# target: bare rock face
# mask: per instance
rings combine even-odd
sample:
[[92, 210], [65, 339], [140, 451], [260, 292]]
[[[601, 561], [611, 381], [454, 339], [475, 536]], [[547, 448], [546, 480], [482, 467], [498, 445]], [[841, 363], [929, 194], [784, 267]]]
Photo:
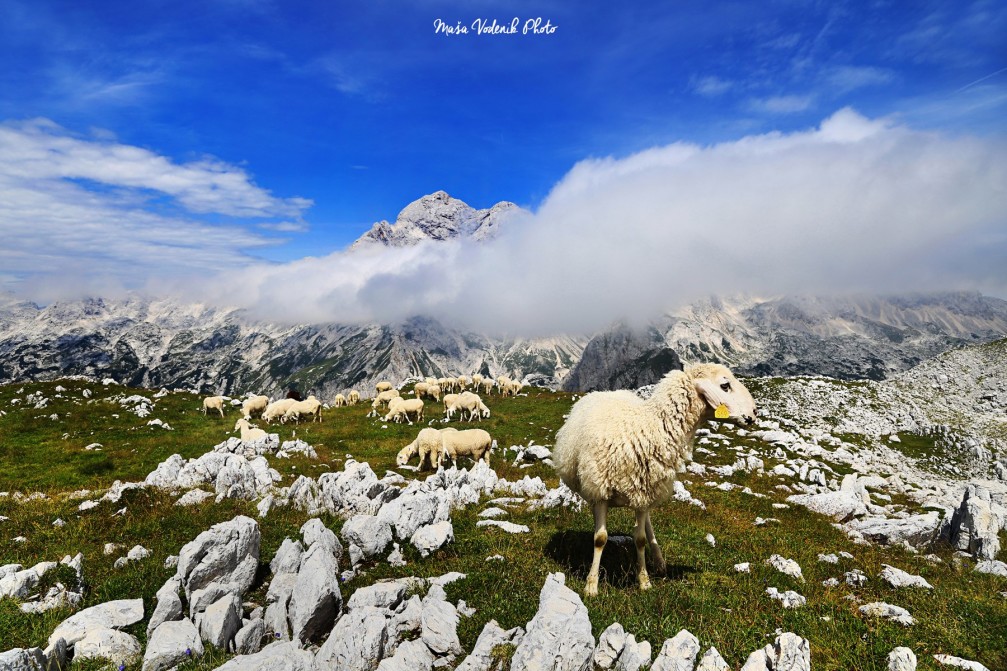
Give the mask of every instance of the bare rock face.
[[966, 488], [961, 504], [952, 517], [950, 529], [950, 542], [955, 548], [969, 552], [980, 560], [994, 560], [1000, 549], [998, 533], [1007, 520], [1001, 519], [1007, 512], [1001, 507], [992, 502], [989, 490], [979, 485], [971, 484]]
[[561, 572], [548, 575], [540, 595], [539, 610], [527, 626], [525, 635], [515, 652], [512, 663], [512, 669], [541, 669], [545, 671], [578, 671], [589, 667], [592, 659], [595, 643], [587, 610], [579, 595], [565, 586], [565, 577]]
[[600, 390], [633, 389], [657, 383], [666, 373], [674, 369], [682, 370], [682, 364], [677, 354], [669, 348], [660, 334], [655, 329], [634, 330], [621, 323], [612, 329], [596, 336], [589, 341], [580, 360], [561, 385], [565, 391], [579, 391], [583, 392]]

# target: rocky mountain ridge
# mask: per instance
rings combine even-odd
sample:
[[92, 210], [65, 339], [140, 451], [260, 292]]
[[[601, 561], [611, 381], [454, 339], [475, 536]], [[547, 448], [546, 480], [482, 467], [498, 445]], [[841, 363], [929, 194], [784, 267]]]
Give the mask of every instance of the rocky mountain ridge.
[[350, 250], [379, 245], [390, 247], [401, 247], [413, 245], [425, 240], [442, 241], [455, 238], [464, 238], [480, 241], [492, 238], [507, 219], [528, 212], [511, 202], [503, 201], [490, 208], [477, 210], [459, 199], [453, 198], [443, 191], [438, 191], [432, 194], [424, 196], [408, 205], [399, 213], [394, 224], [383, 220], [376, 223], [350, 246]]

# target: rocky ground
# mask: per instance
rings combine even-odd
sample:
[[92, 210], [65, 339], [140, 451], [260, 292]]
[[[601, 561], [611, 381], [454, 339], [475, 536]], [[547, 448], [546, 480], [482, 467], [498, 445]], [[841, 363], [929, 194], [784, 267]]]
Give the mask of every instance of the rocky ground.
[[[98, 668], [109, 659], [117, 668], [328, 669], [669, 669], [958, 668], [995, 669], [1007, 664], [1007, 568], [1000, 548], [1007, 523], [1002, 424], [1007, 390], [1002, 342], [953, 352], [886, 382], [848, 383], [823, 378], [757, 379], [748, 383], [762, 410], [755, 429], [710, 424], [698, 431], [693, 462], [676, 487], [675, 501], [654, 518], [659, 540], [684, 562], [644, 594], [609, 566], [600, 596], [586, 602], [579, 597], [584, 564], [560, 558], [566, 544], [583, 548], [565, 527], [591, 529], [582, 501], [550, 475], [548, 446], [529, 441], [497, 452], [494, 463], [422, 474], [411, 467], [381, 470], [389, 461], [348, 445], [336, 468], [314, 469], [334, 456], [322, 434], [273, 435], [251, 444], [235, 438], [161, 458], [145, 477], [87, 491], [23, 491], [12, 481], [0, 495], [0, 601], [17, 607], [0, 611], [0, 638], [25, 643], [0, 654], [0, 669]], [[178, 542], [133, 533], [106, 539], [103, 558], [85, 554], [58, 556], [57, 544], [33, 544], [42, 517], [56, 529], [99, 528], [118, 517], [175, 515], [181, 509], [198, 515], [235, 510]], [[171, 415], [171, 398], [78, 381], [77, 402], [104, 395], [141, 430], [180, 445], [190, 415]], [[7, 390], [0, 427], [9, 431], [15, 418], [57, 422], [66, 387], [41, 386]], [[524, 423], [522, 414], [500, 402], [494, 414], [499, 427]], [[613, 534], [605, 556], [631, 555], [630, 538]], [[543, 394], [537, 404], [558, 403], [552, 431], [573, 398]], [[115, 578], [142, 569], [159, 580], [143, 587]], [[512, 586], [511, 599], [529, 601], [513, 611], [492, 576]], [[106, 564], [108, 577], [88, 584], [89, 565]], [[970, 607], [977, 621], [948, 614]], [[82, 451], [110, 449], [95, 440]], [[389, 431], [373, 422], [375, 436]]]

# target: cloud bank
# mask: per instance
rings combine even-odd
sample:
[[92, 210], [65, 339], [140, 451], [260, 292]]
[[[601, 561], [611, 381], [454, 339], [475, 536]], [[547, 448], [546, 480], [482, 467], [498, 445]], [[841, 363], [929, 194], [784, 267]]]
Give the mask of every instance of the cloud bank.
[[[236, 258], [234, 247], [262, 242], [247, 230], [206, 227], [193, 242], [190, 229], [172, 238], [167, 218], [154, 221], [158, 239], [140, 241], [138, 251], [182, 245], [198, 280], [173, 281], [170, 288], [185, 299], [242, 307], [267, 320], [302, 322], [392, 322], [421, 313], [475, 331], [533, 336], [560, 333], [589, 333], [619, 318], [641, 320], [708, 294], [828, 293], [971, 289], [1007, 296], [1007, 154], [1004, 139], [956, 136], [916, 130], [887, 119], [870, 119], [844, 108], [806, 132], [758, 134], [711, 146], [675, 143], [621, 158], [593, 158], [577, 163], [531, 216], [509, 221], [496, 239], [483, 244], [460, 241], [422, 244], [412, 248], [344, 251], [278, 265]], [[255, 210], [284, 217], [304, 206], [303, 201], [277, 199], [232, 174], [217, 189], [232, 187], [230, 199], [199, 190], [176, 165], [166, 177], [153, 171], [140, 182], [191, 204], [235, 212]], [[89, 237], [88, 226], [108, 235], [94, 220], [73, 228], [75, 241], [63, 243], [91, 260], [101, 253], [102, 241]], [[64, 210], [78, 186], [42, 176], [57, 188], [54, 198]], [[135, 233], [144, 229], [141, 219], [124, 223]], [[212, 177], [213, 168], [183, 166]], [[0, 253], [4, 262], [16, 257], [16, 249]], [[27, 262], [39, 258], [21, 247]]]
[[[0, 250], [0, 286], [43, 300], [82, 292], [103, 293], [141, 286], [153, 277], [180, 277], [253, 261], [246, 251], [276, 244], [276, 240], [248, 230], [241, 219], [279, 218], [293, 227], [311, 201], [298, 198], [280, 199], [254, 184], [244, 170], [211, 158], [181, 164], [142, 148], [121, 144], [105, 136], [79, 137], [49, 120], [36, 120], [0, 124], [0, 230], [4, 234]], [[221, 224], [221, 215], [238, 221]]]
[[588, 159], [574, 166], [531, 217], [511, 222], [497, 239], [485, 244], [458, 242], [424, 244], [413, 248], [336, 253], [283, 265], [253, 265], [225, 275], [208, 298], [246, 306], [262, 317], [296, 321], [393, 321], [420, 313], [471, 329], [534, 335], [562, 332], [591, 332], [617, 318], [645, 319], [690, 300], [715, 293], [847, 292], [976, 289], [1004, 295], [1007, 284], [1003, 261], [1007, 256], [1007, 153], [1002, 139], [955, 137], [914, 130], [883, 119], [870, 119], [844, 108], [806, 132], [762, 134], [711, 146], [676, 143], [621, 158]]

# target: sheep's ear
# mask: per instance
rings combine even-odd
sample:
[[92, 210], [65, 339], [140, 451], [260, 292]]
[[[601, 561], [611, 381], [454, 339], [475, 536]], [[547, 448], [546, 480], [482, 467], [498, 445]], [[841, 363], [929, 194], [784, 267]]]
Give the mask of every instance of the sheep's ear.
[[724, 403], [723, 394], [717, 385], [711, 380], [704, 378], [699, 378], [694, 380], [694, 384], [697, 392], [700, 396], [711, 408], [716, 409]]

